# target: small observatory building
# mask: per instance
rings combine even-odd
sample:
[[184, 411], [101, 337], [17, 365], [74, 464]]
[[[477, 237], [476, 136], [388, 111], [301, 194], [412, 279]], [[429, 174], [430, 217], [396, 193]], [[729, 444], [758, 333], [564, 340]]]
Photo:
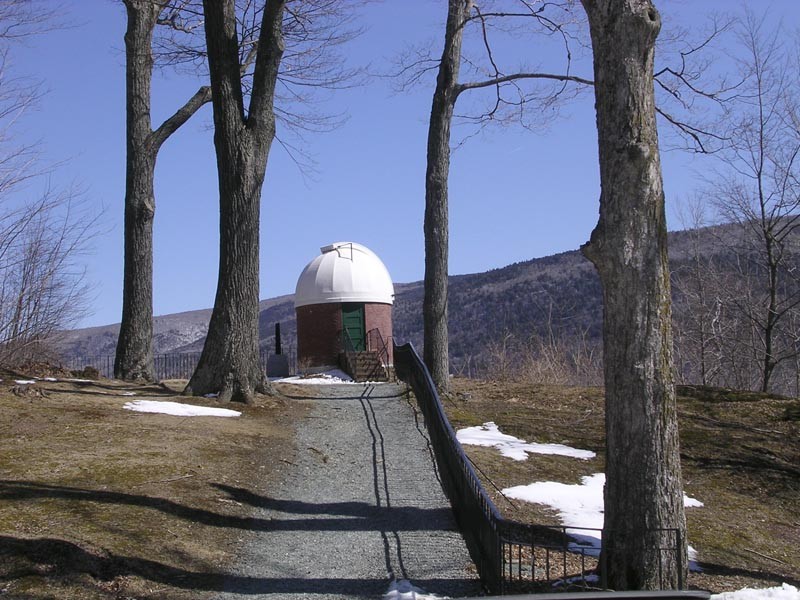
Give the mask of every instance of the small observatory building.
[[333, 368], [341, 368], [357, 380], [375, 380], [385, 378], [393, 364], [392, 345], [392, 310], [394, 291], [390, 275], [381, 260], [365, 246], [351, 242], [337, 242], [321, 248], [321, 253], [305, 267], [298, 279], [295, 295], [295, 305], [297, 321], [297, 355], [298, 369], [305, 373], [321, 372]]

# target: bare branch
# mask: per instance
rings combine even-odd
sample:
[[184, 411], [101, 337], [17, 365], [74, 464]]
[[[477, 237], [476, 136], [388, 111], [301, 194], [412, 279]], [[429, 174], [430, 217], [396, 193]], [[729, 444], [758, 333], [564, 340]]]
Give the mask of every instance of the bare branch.
[[459, 91], [495, 86], [512, 81], [526, 79], [538, 79], [577, 83], [582, 85], [593, 86], [594, 82], [588, 79], [576, 76], [551, 74], [545, 73], [516, 73], [511, 75], [500, 76], [495, 79], [477, 82], [471, 82], [459, 84]]
[[162, 123], [151, 135], [151, 143], [157, 148], [161, 146], [166, 140], [170, 136], [194, 115], [203, 104], [210, 102], [211, 98], [211, 86], [202, 86], [192, 97], [171, 116]]

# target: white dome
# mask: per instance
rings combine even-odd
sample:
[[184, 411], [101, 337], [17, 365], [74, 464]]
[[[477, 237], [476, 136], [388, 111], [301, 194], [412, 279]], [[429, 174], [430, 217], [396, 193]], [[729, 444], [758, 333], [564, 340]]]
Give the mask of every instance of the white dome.
[[393, 304], [394, 292], [390, 276], [386, 268], [379, 258], [369, 249], [359, 244], [350, 242], [338, 242], [321, 248], [322, 254], [313, 259], [305, 268], [298, 279], [295, 294], [295, 307], [316, 304], [351, 302], [359, 302]]

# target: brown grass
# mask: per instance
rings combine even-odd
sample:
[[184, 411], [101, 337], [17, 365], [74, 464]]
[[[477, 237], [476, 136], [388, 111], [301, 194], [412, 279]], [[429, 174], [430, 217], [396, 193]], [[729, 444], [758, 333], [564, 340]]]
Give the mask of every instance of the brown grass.
[[[39, 381], [34, 386], [14, 386], [13, 375], [0, 374], [0, 593], [13, 598], [68, 598], [80, 600], [137, 598], [180, 599], [213, 597], [221, 588], [247, 533], [251, 507], [239, 504], [230, 492], [238, 488], [264, 496], [280, 465], [293, 459], [293, 421], [308, 406], [303, 401], [262, 398], [253, 406], [233, 406], [244, 413], [240, 419], [174, 417], [123, 411], [131, 390], [137, 399], [159, 399], [217, 406], [216, 400], [180, 397], [181, 381], [165, 386], [138, 386], [105, 380], [89, 384]], [[686, 493], [705, 502], [705, 508], [688, 510], [690, 542], [699, 550], [706, 572], [692, 576], [692, 586], [717, 591], [800, 582], [800, 521], [796, 511], [800, 498], [800, 403], [795, 400], [714, 390], [684, 389], [679, 403]], [[444, 403], [456, 428], [494, 420], [503, 431], [530, 441], [563, 443], [599, 452], [592, 461], [542, 456], [522, 462], [508, 460], [492, 449], [467, 447], [470, 457], [486, 475], [486, 484], [498, 507], [510, 518], [544, 524], [559, 522], [548, 507], [504, 499], [489, 482], [500, 488], [543, 480], [577, 483], [581, 476], [603, 471], [603, 399], [600, 389], [455, 380], [456, 393]]]
[[16, 598], [169, 598], [184, 599], [209, 597], [221, 587], [241, 541], [246, 535], [250, 508], [232, 500], [226, 488], [242, 488], [261, 494], [276, 461], [291, 459], [292, 442], [286, 403], [263, 397], [253, 406], [232, 406], [244, 412], [242, 418], [184, 418], [123, 410], [124, 403], [133, 399], [157, 399], [216, 406], [214, 399], [179, 397], [180, 381], [171, 386], [139, 386], [104, 380], [92, 384], [40, 381], [31, 386], [15, 386], [6, 373], [0, 386], [0, 501], [0, 592]]
[[[785, 582], [800, 585], [800, 460], [798, 401], [781, 397], [703, 388], [678, 388], [683, 470], [686, 493], [704, 502], [705, 508], [687, 508], [689, 542], [697, 549], [704, 572], [690, 575], [691, 586], [716, 592], [746, 587], [767, 587]], [[495, 489], [541, 481], [579, 482], [581, 476], [604, 470], [604, 418], [603, 397], [601, 389], [456, 379], [455, 392], [444, 404], [455, 429], [494, 420], [502, 431], [529, 441], [562, 443], [597, 452], [599, 457], [589, 461], [540, 455], [520, 463], [503, 457], [495, 449], [467, 446], [467, 454], [483, 473], [486, 485], [499, 509], [509, 518], [540, 524], [560, 524], [553, 511], [544, 506], [506, 499]]]

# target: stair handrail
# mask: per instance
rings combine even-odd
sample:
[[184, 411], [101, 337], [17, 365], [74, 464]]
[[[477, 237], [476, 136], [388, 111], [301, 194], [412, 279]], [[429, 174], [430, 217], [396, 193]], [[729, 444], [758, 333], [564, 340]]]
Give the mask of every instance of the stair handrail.
[[355, 366], [352, 360], [352, 355], [356, 352], [354, 344], [350, 335], [346, 328], [343, 327], [340, 333], [345, 365], [340, 365], [349, 375], [353, 376], [355, 371]]
[[[389, 357], [388, 340], [384, 340], [379, 328], [373, 328], [367, 332], [367, 337], [368, 349], [377, 353], [382, 366], [385, 370], [389, 368]], [[376, 338], [378, 349], [373, 348], [373, 338]]]
[[345, 353], [352, 352], [356, 352], [355, 346], [347, 328], [343, 327], [340, 333], [343, 349]]

